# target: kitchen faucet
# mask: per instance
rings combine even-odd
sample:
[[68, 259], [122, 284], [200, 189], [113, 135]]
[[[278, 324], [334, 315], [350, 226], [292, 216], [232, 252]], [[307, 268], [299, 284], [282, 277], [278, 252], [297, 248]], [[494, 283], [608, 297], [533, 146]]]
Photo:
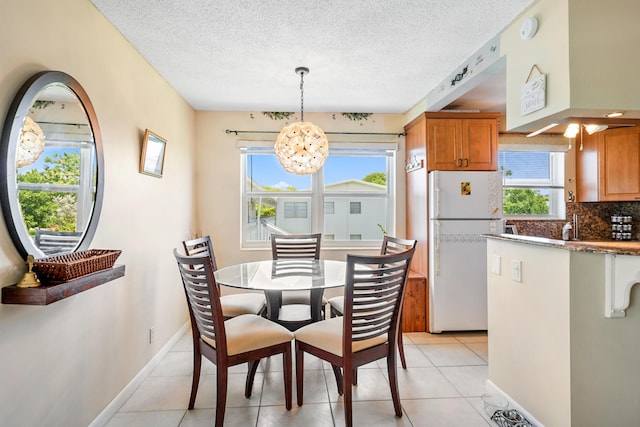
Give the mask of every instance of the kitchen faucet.
[[[568, 222], [563, 226], [562, 231], [562, 240], [579, 240], [579, 231], [578, 216], [575, 212], [573, 215], [572, 222]], [[573, 230], [573, 238], [570, 237], [570, 231]]]

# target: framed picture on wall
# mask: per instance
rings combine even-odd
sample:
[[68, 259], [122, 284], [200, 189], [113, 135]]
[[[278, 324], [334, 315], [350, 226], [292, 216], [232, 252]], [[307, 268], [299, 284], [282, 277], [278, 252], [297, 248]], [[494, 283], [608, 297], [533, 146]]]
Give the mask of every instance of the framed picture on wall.
[[164, 162], [167, 140], [152, 132], [146, 128], [144, 136], [142, 150], [140, 165], [140, 173], [158, 177], [162, 177], [163, 173]]

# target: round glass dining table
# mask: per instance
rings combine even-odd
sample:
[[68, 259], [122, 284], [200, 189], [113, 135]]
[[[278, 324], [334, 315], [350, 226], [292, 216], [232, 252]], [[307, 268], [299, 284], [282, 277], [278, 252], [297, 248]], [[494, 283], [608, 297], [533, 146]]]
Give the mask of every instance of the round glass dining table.
[[259, 290], [265, 293], [267, 304], [267, 317], [271, 320], [282, 323], [279, 318], [279, 313], [282, 302], [282, 291], [301, 290], [310, 290], [310, 318], [308, 324], [322, 319], [322, 300], [324, 289], [345, 286], [346, 261], [304, 259], [277, 259], [237, 264], [218, 269], [214, 274], [217, 284], [247, 290]]

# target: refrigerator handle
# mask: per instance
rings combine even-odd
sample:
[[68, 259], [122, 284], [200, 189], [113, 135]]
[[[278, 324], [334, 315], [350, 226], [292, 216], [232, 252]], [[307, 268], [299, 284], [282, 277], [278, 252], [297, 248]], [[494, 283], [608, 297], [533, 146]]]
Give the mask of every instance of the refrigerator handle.
[[434, 235], [432, 237], [434, 244], [434, 254], [432, 254], [434, 262], [434, 266], [435, 276], [439, 276], [440, 270], [439, 266], [440, 254], [440, 244], [441, 240], [440, 229], [440, 221], [435, 220], [434, 223]]
[[433, 200], [435, 207], [434, 205], [434, 210], [433, 217], [435, 218], [439, 218], [440, 216], [440, 193], [439, 176], [436, 172], [433, 175], [433, 190], [435, 194], [434, 195]]

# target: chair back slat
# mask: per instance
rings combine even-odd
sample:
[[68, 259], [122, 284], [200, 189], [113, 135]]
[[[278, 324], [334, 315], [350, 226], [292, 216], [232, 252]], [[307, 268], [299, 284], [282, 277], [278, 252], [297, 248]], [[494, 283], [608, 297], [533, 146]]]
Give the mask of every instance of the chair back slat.
[[347, 268], [345, 292], [344, 333], [343, 352], [351, 351], [351, 343], [386, 335], [389, 342], [395, 342], [400, 311], [411, 260], [415, 249], [411, 247], [407, 250], [386, 255], [368, 256], [347, 255]]
[[320, 259], [321, 233], [313, 234], [293, 234], [289, 235], [279, 234], [271, 234], [272, 256], [273, 260], [291, 258], [303, 258]]
[[272, 278], [275, 278], [291, 276], [316, 276], [322, 274], [322, 266], [317, 260], [310, 258], [282, 258], [280, 259], [276, 259], [272, 264]]
[[224, 327], [224, 318], [221, 307], [219, 290], [214, 278], [214, 270], [211, 257], [208, 252], [201, 251], [198, 255], [186, 256], [180, 254], [174, 248], [174, 255], [176, 259], [184, 288], [192, 324], [192, 327], [197, 328], [198, 336], [205, 337], [216, 341], [216, 351], [221, 351], [226, 355], [226, 337]]
[[191, 240], [183, 241], [183, 246], [186, 256], [210, 255], [214, 271], [218, 270], [213, 245], [210, 236], [206, 236], [197, 238]]
[[381, 255], [403, 252], [416, 246], [417, 242], [416, 240], [403, 239], [385, 235], [383, 241], [381, 248]]

